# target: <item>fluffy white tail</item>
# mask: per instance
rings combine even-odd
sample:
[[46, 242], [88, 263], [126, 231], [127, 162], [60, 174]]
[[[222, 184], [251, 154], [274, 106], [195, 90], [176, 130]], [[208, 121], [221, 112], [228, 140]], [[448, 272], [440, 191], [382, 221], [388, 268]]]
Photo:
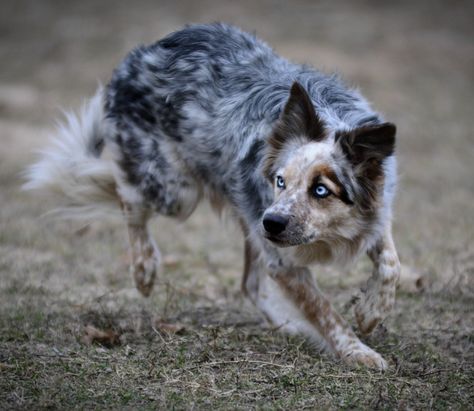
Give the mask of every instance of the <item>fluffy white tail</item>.
[[65, 121], [59, 124], [56, 134], [48, 148], [40, 151], [40, 159], [25, 171], [26, 184], [22, 187], [27, 190], [38, 190], [60, 194], [64, 202], [54, 212], [65, 218], [92, 218], [98, 215], [111, 215], [111, 211], [119, 211], [119, 200], [116, 190], [116, 183], [113, 175], [111, 162], [101, 157], [102, 152], [105, 142], [106, 125], [104, 120], [103, 99], [103, 91], [100, 87], [95, 96], [83, 105], [78, 115], [71, 113], [65, 113]]

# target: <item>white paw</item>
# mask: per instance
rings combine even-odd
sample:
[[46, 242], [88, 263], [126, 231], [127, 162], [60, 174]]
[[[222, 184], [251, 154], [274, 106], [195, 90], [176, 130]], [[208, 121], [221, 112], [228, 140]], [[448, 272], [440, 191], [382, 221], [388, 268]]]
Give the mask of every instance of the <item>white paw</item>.
[[362, 343], [359, 343], [355, 348], [350, 350], [342, 355], [342, 359], [348, 364], [353, 365], [362, 365], [369, 368], [377, 369], [383, 371], [388, 368], [388, 364], [381, 355]]

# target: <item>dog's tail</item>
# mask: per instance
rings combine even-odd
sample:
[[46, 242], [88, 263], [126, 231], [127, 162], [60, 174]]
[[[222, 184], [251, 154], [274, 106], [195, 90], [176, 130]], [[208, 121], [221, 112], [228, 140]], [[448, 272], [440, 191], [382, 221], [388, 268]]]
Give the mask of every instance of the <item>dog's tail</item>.
[[60, 194], [63, 201], [57, 209], [53, 210], [55, 215], [66, 218], [91, 218], [104, 215], [111, 216], [120, 211], [120, 202], [111, 162], [102, 157], [107, 129], [104, 113], [103, 89], [99, 88], [95, 96], [85, 103], [78, 114], [70, 113], [65, 113], [65, 120], [58, 125], [57, 131], [49, 147], [41, 151], [39, 160], [25, 171], [24, 175], [26, 182], [22, 187], [27, 190], [40, 190], [44, 192]]

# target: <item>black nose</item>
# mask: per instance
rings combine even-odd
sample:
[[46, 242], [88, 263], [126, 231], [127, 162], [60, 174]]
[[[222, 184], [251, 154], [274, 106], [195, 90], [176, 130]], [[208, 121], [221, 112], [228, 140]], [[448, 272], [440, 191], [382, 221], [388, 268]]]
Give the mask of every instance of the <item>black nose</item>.
[[266, 231], [270, 234], [275, 235], [279, 234], [284, 231], [288, 223], [289, 219], [287, 216], [280, 215], [276, 214], [266, 214], [263, 219], [263, 225]]

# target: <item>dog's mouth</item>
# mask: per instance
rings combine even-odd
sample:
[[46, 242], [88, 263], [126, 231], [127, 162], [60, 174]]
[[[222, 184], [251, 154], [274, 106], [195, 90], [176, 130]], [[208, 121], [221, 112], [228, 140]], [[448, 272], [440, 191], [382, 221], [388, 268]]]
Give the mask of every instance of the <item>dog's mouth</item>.
[[277, 237], [276, 237], [272, 235], [268, 234], [264, 236], [266, 237], [265, 238], [270, 241], [276, 244], [280, 244], [283, 243], [282, 240]]
[[287, 241], [282, 240], [280, 237], [269, 234], [267, 234], [266, 233], [265, 238], [270, 241], [275, 245], [279, 247], [290, 247], [295, 245], [296, 244], [292, 244]]
[[317, 237], [314, 235], [297, 238], [284, 238], [280, 235], [273, 235], [269, 233], [264, 233], [264, 237], [275, 245], [282, 248], [285, 247], [290, 247], [311, 244], [315, 242]]

